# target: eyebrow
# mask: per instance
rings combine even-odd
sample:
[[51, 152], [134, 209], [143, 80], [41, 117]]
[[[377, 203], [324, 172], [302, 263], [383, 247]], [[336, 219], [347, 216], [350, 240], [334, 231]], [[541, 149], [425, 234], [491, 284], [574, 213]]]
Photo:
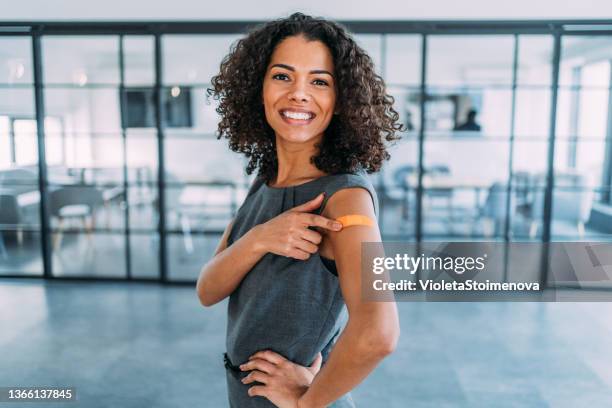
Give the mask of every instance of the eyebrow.
[[[279, 63], [271, 66], [270, 68], [278, 67], [286, 69], [290, 71], [295, 72], [295, 68], [289, 65]], [[333, 78], [334, 77], [332, 73], [326, 70], [323, 70], [319, 69], [317, 70], [312, 70], [308, 73], [313, 74], [325, 74], [329, 75]]]

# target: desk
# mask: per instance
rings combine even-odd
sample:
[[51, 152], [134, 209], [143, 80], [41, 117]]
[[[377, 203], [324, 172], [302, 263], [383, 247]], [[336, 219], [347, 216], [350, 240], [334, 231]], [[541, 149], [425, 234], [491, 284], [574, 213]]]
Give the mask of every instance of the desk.
[[[475, 194], [475, 203], [477, 210], [481, 206], [481, 191], [490, 189], [494, 182], [484, 182], [481, 180], [472, 180], [460, 179], [447, 175], [435, 175], [435, 176], [424, 174], [422, 179], [423, 195], [428, 195], [429, 192], [436, 194], [447, 194], [449, 210], [452, 212], [452, 194], [458, 190], [473, 190]], [[408, 196], [409, 186], [413, 186], [415, 190], [418, 186], [418, 175], [410, 172], [405, 179], [406, 183], [404, 187], [404, 210], [406, 214], [409, 207]]]

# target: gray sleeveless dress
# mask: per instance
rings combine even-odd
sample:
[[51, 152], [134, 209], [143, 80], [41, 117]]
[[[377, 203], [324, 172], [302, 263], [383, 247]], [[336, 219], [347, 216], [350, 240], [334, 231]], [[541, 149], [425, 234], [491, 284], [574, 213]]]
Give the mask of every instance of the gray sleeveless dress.
[[[231, 295], [229, 300], [225, 363], [229, 401], [231, 408], [274, 407], [265, 397], [248, 397], [247, 390], [258, 382], [245, 385], [239, 381], [249, 373], [241, 372], [238, 367], [257, 351], [269, 349], [300, 365], [307, 366], [311, 365], [317, 353], [322, 351], [323, 365], [348, 318], [333, 260], [322, 258], [317, 252], [305, 261], [267, 253], [249, 272]], [[256, 225], [264, 223], [285, 211], [312, 199], [322, 192], [326, 192], [323, 205], [312, 213], [320, 214], [329, 198], [337, 191], [344, 188], [359, 187], [366, 189], [372, 196], [375, 212], [378, 217], [378, 200], [375, 190], [365, 171], [328, 175], [297, 186], [276, 188], [270, 187], [260, 178], [256, 178], [244, 202], [238, 211], [228, 241], [229, 246]], [[355, 407], [350, 394], [346, 394], [329, 406], [338, 408]]]

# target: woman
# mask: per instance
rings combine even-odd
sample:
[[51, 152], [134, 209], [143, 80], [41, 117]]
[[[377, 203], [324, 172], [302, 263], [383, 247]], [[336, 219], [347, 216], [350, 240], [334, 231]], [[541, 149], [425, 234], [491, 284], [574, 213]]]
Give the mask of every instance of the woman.
[[229, 296], [226, 365], [229, 400], [232, 407], [354, 407], [349, 391], [364, 379], [384, 357], [393, 351], [399, 335], [397, 311], [394, 302], [362, 302], [360, 294], [360, 242], [382, 240], [377, 226], [342, 227], [335, 219], [348, 214], [360, 214], [375, 220], [378, 210], [376, 194], [365, 173], [379, 170], [383, 161], [389, 157], [383, 142], [397, 140], [398, 115], [392, 108], [393, 99], [386, 94], [383, 81], [375, 72], [371, 59], [338, 24], [297, 13], [287, 18], [270, 22], [256, 28], [233, 46], [208, 92], [219, 100], [219, 137], [228, 137], [230, 149], [250, 157], [247, 174], [258, 168], [258, 174], [235, 218], [226, 229], [214, 256], [202, 269], [197, 284], [197, 292], [202, 305], [210, 306]]

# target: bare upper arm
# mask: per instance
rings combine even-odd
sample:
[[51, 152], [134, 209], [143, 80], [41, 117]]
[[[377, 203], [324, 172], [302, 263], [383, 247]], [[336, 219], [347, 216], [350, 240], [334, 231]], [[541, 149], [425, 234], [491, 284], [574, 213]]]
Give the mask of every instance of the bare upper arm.
[[213, 256], [214, 256], [226, 249], [229, 236], [231, 232], [235, 219], [232, 219], [226, 228], [222, 236]]
[[[365, 226], [359, 225], [347, 227], [338, 232], [328, 231], [326, 237], [332, 249], [343, 296], [349, 312], [354, 311], [361, 305], [361, 242], [381, 242], [381, 235], [376, 221], [374, 226]], [[362, 187], [343, 189], [335, 193], [329, 198], [322, 215], [334, 219], [344, 215], [355, 214], [365, 215], [373, 220], [376, 220], [373, 201], [369, 192]]]

